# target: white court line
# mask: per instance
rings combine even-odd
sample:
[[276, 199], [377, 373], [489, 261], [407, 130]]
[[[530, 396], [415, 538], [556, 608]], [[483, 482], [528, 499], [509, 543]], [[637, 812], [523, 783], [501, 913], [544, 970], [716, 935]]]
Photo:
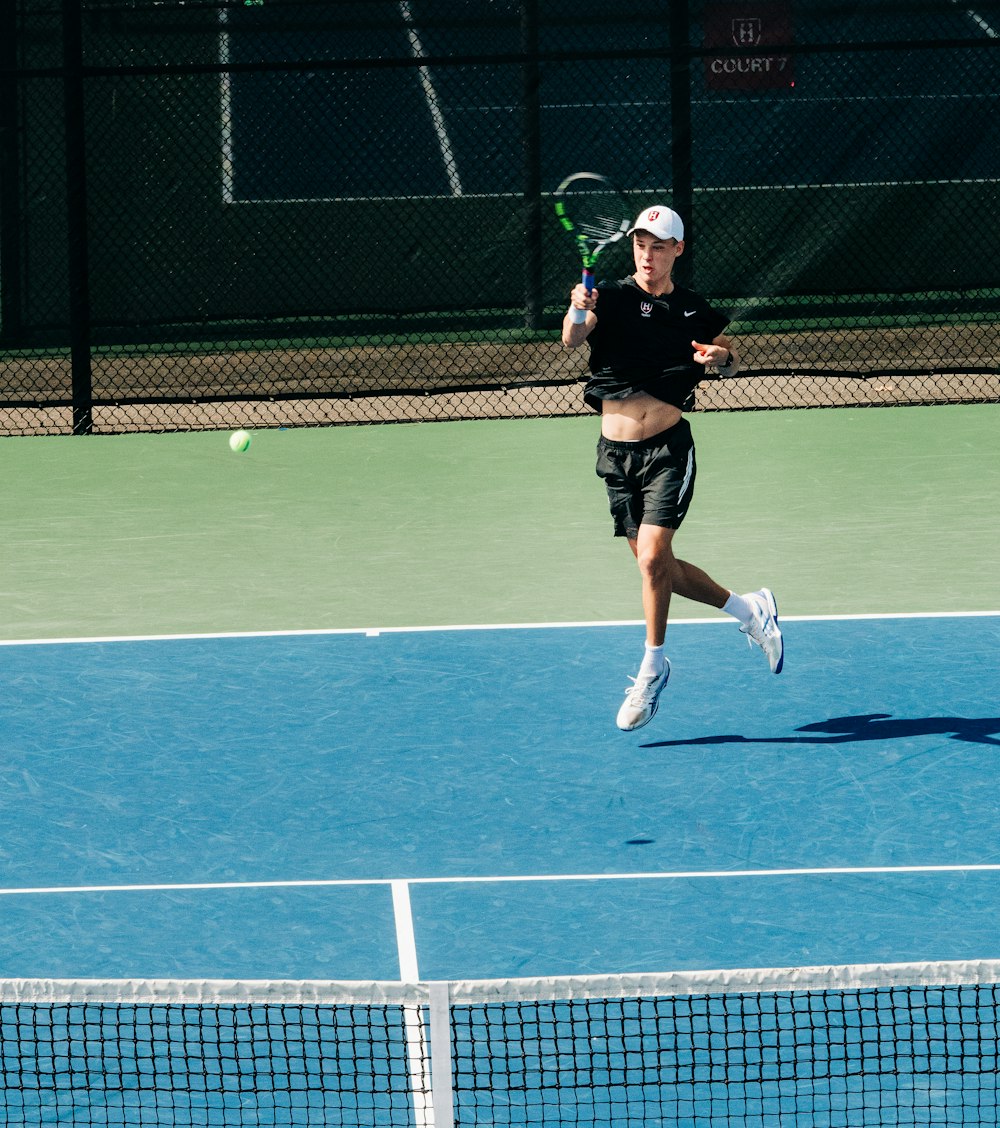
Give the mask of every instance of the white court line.
[[[967, 8], [964, 13], [990, 38], [995, 38], [1000, 37], [1000, 33], [987, 22], [986, 19], [973, 9]], [[961, 0], [952, 0], [953, 5], [957, 6], [961, 6]]]
[[900, 866], [826, 867], [728, 870], [644, 871], [622, 873], [454, 876], [430, 877], [317, 879], [229, 882], [158, 883], [122, 885], [95, 885], [0, 888], [0, 896], [65, 895], [105, 893], [172, 892], [354, 887], [359, 886], [387, 886], [391, 888], [397, 923], [397, 935], [403, 942], [401, 949], [412, 942], [412, 917], [406, 934], [409, 899], [408, 888], [414, 885], [467, 885], [484, 884], [595, 882], [646, 880], [720, 880], [746, 878], [928, 874], [959, 873], [1000, 873], [1000, 863], [949, 864]]
[[[427, 1063], [429, 1059], [421, 1010], [420, 1006], [403, 1006], [405, 1041], [415, 1120], [419, 1128], [433, 1128], [435, 1122], [432, 1080]], [[399, 978], [402, 983], [415, 984], [419, 982], [417, 952], [408, 884], [404, 881], [392, 880], [391, 888], [396, 936], [397, 955], [399, 966]]]
[[[418, 74], [439, 147], [442, 161], [452, 196], [462, 196], [462, 186], [457, 167], [457, 163], [440, 104], [440, 100], [432, 80], [430, 69], [425, 66], [419, 66]], [[425, 58], [426, 54], [410, 9], [409, 0], [400, 0], [399, 7], [410, 44], [412, 55], [415, 59]]]
[[409, 893], [409, 884], [403, 880], [391, 880], [391, 886], [400, 969], [400, 981], [414, 983], [419, 982], [419, 976], [414, 928]]
[[[361, 635], [374, 638], [383, 634], [479, 631], [582, 629], [641, 626], [644, 621], [637, 619], [508, 623], [299, 629], [229, 632], [210, 632], [93, 636], [73, 636], [48, 638], [0, 640], [0, 646], [13, 647], [20, 646], [173, 641]], [[830, 622], [834, 621], [1000, 617], [1000, 610], [974, 611], [859, 613], [820, 615], [780, 615], [781, 622]], [[690, 625], [732, 625], [733, 619], [722, 615], [702, 618], [670, 619], [670, 628]]]

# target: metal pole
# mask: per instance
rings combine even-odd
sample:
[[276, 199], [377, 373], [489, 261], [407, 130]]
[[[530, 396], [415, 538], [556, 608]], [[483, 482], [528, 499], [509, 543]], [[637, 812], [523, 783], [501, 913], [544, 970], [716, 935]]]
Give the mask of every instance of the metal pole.
[[19, 123], [20, 103], [17, 69], [18, 57], [17, 14], [15, 4], [2, 4], [0, 32], [0, 179], [0, 341], [7, 345], [15, 345], [20, 341], [22, 330], [21, 255], [21, 181], [19, 163], [21, 136]]
[[[673, 0], [669, 5], [670, 19], [670, 97], [671, 121], [672, 207], [684, 218], [686, 243], [692, 238], [694, 228], [691, 99], [691, 57], [689, 0]], [[680, 283], [688, 284], [693, 276], [695, 243], [691, 242], [686, 247], [684, 255], [676, 261], [675, 276]]]
[[70, 335], [74, 434], [89, 434], [92, 430], [92, 377], [90, 336], [91, 322], [89, 283], [86, 162], [83, 62], [82, 0], [63, 0], [63, 49], [66, 200], [67, 208]]
[[540, 70], [538, 62], [538, 0], [521, 0], [521, 48], [525, 58], [522, 75], [524, 176], [525, 278], [525, 326], [530, 329], [540, 328], [542, 315], [542, 202], [540, 120]]

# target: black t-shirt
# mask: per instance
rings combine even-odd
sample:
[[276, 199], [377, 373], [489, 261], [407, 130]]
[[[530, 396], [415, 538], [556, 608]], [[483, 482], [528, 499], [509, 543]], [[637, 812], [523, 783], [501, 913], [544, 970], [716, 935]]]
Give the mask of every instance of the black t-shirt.
[[617, 281], [599, 281], [595, 313], [599, 321], [589, 336], [591, 375], [583, 392], [586, 403], [598, 412], [603, 400], [621, 399], [641, 391], [683, 410], [695, 386], [706, 377], [706, 369], [692, 359], [692, 340], [709, 344], [730, 323], [728, 318], [712, 308], [700, 294], [676, 284], [670, 293], [655, 297], [640, 288], [631, 276]]

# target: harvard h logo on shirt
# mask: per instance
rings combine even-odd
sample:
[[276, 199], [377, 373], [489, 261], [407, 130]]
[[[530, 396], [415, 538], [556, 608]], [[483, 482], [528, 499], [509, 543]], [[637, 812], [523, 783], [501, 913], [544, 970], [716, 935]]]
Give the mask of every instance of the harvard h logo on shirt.
[[642, 317], [650, 317], [653, 309], [653, 303], [648, 301], [642, 301], [640, 307]]

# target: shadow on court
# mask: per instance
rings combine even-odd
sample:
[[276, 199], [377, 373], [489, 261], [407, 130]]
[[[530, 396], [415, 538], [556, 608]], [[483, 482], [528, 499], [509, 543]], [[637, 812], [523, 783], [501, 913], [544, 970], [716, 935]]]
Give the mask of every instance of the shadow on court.
[[747, 737], [740, 735], [715, 735], [683, 740], [660, 741], [641, 745], [647, 748], [743, 743], [750, 744], [843, 744], [864, 741], [885, 741], [923, 736], [942, 735], [956, 741], [1000, 746], [1000, 717], [976, 718], [954, 717], [894, 718], [889, 714], [875, 713], [853, 716], [839, 717], [798, 727], [795, 732], [831, 735], [768, 737]]

